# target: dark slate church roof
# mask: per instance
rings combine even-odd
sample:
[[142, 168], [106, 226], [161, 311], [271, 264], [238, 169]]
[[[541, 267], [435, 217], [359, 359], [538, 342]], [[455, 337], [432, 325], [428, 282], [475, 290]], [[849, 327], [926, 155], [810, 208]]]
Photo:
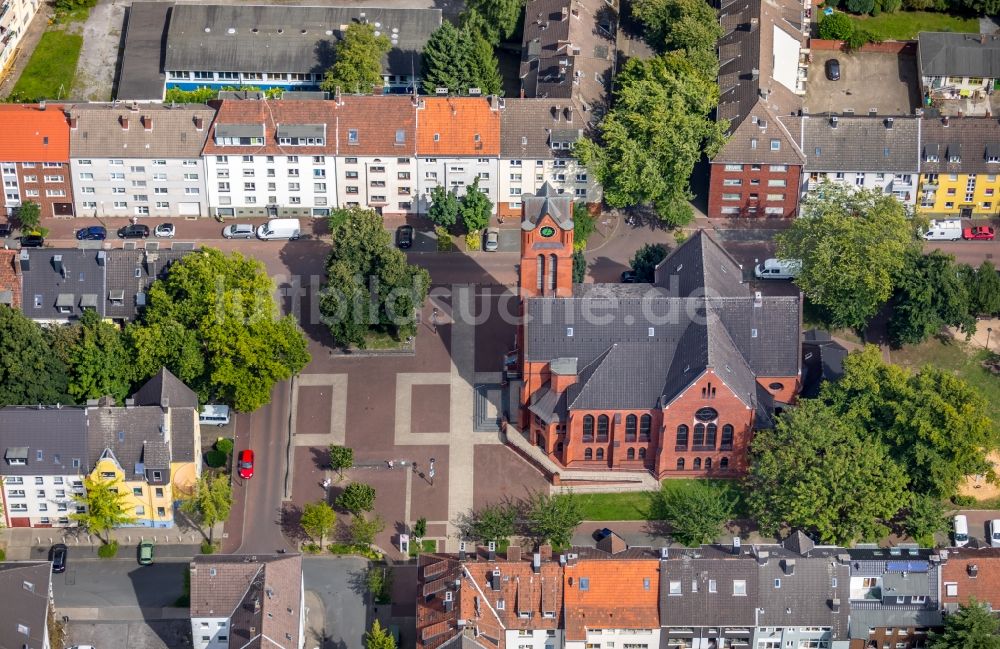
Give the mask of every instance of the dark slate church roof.
[[[567, 409], [649, 409], [666, 405], [709, 368], [748, 406], [763, 409], [770, 396], [759, 391], [755, 376], [796, 376], [799, 372], [799, 297], [756, 297], [743, 282], [741, 267], [708, 235], [700, 231], [665, 259], [657, 269], [658, 284], [616, 284], [576, 285], [573, 297], [534, 297], [526, 300], [525, 361], [544, 362], [565, 358], [577, 358], [578, 381], [567, 390]], [[557, 400], [540, 393], [534, 401], [542, 411], [559, 410]]]

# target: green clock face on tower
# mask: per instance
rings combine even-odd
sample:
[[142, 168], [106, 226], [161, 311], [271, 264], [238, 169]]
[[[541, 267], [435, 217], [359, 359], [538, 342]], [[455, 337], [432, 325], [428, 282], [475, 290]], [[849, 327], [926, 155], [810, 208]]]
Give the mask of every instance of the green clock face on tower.
[[548, 238], [554, 236], [555, 232], [554, 228], [550, 226], [545, 226], [540, 229], [540, 236]]

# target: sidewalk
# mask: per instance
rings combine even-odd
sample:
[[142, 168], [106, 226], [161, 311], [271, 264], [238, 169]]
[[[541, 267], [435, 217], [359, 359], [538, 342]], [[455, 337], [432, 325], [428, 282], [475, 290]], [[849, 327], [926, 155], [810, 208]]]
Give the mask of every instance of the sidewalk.
[[[596, 547], [595, 533], [605, 528], [609, 529], [624, 539], [629, 546], [638, 547], [651, 547], [655, 548], [673, 546], [682, 547], [682, 544], [671, 542], [668, 534], [665, 530], [651, 529], [653, 522], [631, 520], [633, 521], [585, 521], [578, 526], [572, 537], [572, 546]], [[735, 530], [719, 535], [716, 539], [716, 543], [730, 545], [734, 536], [740, 536], [742, 543], [747, 544], [773, 544], [777, 542], [776, 538], [764, 536], [754, 531], [743, 535], [735, 525], [729, 529]]]
[[[0, 531], [0, 547], [5, 547], [6, 560], [35, 560], [47, 558], [48, 549], [55, 543], [64, 543], [72, 549], [74, 556], [96, 558], [101, 541], [98, 537], [78, 528], [5, 528]], [[201, 544], [205, 539], [197, 529], [179, 526], [172, 528], [146, 528], [142, 527], [120, 528], [112, 531], [109, 537], [119, 543], [121, 557], [131, 547], [135, 547], [142, 541], [150, 541], [156, 545], [155, 555], [165, 557], [191, 557], [201, 553]], [[218, 524], [213, 532], [216, 542], [223, 540], [223, 524]]]

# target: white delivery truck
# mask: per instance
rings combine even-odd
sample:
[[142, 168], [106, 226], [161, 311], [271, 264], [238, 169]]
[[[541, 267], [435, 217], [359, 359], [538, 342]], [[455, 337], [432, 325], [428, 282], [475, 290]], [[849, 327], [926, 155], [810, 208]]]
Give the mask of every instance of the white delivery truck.
[[282, 239], [295, 240], [299, 238], [301, 232], [299, 219], [273, 219], [257, 228], [257, 237], [262, 240], [278, 240]]
[[932, 220], [929, 225], [927, 231], [923, 234], [923, 238], [930, 241], [937, 240], [947, 240], [952, 241], [961, 239], [962, 235], [962, 223], [960, 219], [950, 219], [946, 220]]
[[787, 280], [796, 278], [801, 272], [801, 260], [781, 260], [773, 258], [769, 258], [755, 267], [755, 276], [759, 279], [776, 279]]

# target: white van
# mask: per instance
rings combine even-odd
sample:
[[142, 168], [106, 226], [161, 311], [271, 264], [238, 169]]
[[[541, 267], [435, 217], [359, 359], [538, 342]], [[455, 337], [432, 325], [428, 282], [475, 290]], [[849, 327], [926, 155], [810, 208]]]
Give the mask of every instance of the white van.
[[960, 219], [950, 219], [946, 220], [932, 220], [923, 236], [924, 240], [942, 240], [955, 241], [961, 239], [962, 235], [962, 223]]
[[215, 425], [220, 427], [229, 424], [230, 420], [230, 409], [227, 405], [211, 404], [206, 404], [201, 410], [199, 418], [200, 424], [205, 425]]
[[301, 231], [299, 219], [272, 219], [258, 228], [257, 233], [258, 238], [262, 240], [277, 240], [281, 239], [294, 240], [299, 239]]
[[776, 279], [787, 280], [796, 278], [801, 272], [801, 260], [782, 260], [771, 258], [759, 264], [755, 268], [755, 276], [759, 279]]
[[953, 538], [955, 547], [965, 547], [969, 542], [969, 536], [967, 518], [966, 516], [961, 514], [955, 516], [953, 520], [954, 534]]

